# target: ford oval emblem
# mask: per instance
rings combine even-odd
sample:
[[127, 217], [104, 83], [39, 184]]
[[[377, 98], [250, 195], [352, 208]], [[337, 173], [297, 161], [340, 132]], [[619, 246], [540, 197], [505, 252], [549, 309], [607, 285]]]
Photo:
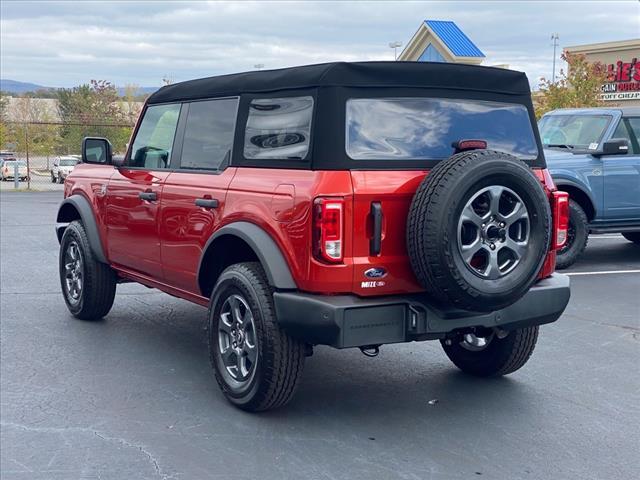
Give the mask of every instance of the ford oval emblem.
[[383, 278], [387, 273], [386, 269], [385, 269], [381, 267], [375, 267], [369, 269], [364, 272], [364, 275], [369, 278]]

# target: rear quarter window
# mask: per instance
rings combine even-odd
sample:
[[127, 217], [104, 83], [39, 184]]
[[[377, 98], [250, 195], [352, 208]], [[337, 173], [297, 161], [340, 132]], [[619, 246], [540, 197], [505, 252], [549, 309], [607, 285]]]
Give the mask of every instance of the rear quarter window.
[[503, 151], [525, 160], [537, 159], [538, 150], [528, 111], [524, 105], [489, 101], [417, 97], [399, 97], [395, 98], [369, 98], [348, 99], [346, 107], [346, 153], [353, 160], [439, 160], [447, 158], [453, 153], [452, 142], [465, 139], [486, 140], [488, 149]]
[[299, 160], [304, 159], [309, 151], [311, 131], [311, 125], [314, 101], [311, 96], [255, 99], [249, 104], [249, 113], [246, 126], [244, 144], [244, 157], [248, 159]]

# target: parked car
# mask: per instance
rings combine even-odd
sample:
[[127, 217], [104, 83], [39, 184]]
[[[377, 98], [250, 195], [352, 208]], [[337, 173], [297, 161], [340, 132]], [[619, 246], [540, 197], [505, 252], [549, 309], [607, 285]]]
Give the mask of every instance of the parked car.
[[610, 108], [559, 109], [548, 113], [541, 118], [539, 126], [548, 166], [557, 188], [570, 194], [570, 214], [567, 244], [557, 253], [557, 268], [565, 268], [573, 264], [581, 255], [587, 244], [589, 233], [621, 233], [627, 239], [640, 246], [640, 107]]
[[3, 181], [9, 180], [13, 180], [15, 176], [15, 165], [18, 164], [18, 170], [19, 180], [24, 181], [28, 180], [29, 174], [26, 162], [21, 160], [17, 160], [13, 158], [7, 156], [6, 158], [0, 158], [0, 179]]
[[51, 179], [52, 183], [64, 183], [65, 178], [69, 175], [74, 168], [80, 161], [80, 157], [73, 155], [71, 156], [62, 156], [55, 160], [53, 166], [51, 170]]
[[525, 74], [511, 70], [439, 63], [368, 62], [326, 64], [208, 78], [165, 86], [147, 100], [123, 162], [114, 159], [107, 139], [85, 138], [82, 161], [68, 177], [57, 218], [62, 292], [70, 312], [80, 319], [98, 320], [111, 310], [118, 282], [135, 281], [209, 308], [207, 341], [215, 376], [228, 401], [250, 412], [278, 407], [290, 399], [314, 345], [361, 349], [366, 355], [375, 356], [382, 344], [439, 339], [450, 360], [464, 372], [483, 377], [510, 374], [525, 365], [536, 344], [539, 325], [558, 320], [569, 300], [569, 278], [554, 273], [556, 251], [565, 241], [568, 218], [568, 194], [556, 190], [546, 167]]

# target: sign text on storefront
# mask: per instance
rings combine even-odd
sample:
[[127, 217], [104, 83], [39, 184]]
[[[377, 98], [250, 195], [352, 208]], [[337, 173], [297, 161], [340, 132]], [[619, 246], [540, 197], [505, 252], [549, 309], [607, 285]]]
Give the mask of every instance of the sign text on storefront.
[[631, 62], [624, 62], [619, 60], [614, 64], [607, 65], [607, 82], [601, 86], [602, 93], [601, 98], [606, 101], [640, 99], [640, 64], [636, 58], [632, 58]]

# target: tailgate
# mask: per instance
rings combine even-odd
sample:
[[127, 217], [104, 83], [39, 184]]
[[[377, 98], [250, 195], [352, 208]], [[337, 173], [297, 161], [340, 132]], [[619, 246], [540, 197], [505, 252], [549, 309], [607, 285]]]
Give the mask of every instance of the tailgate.
[[[423, 290], [417, 282], [412, 272], [406, 248], [406, 222], [410, 205], [414, 194], [427, 171], [351, 171], [353, 189], [353, 292], [359, 295], [366, 296], [418, 292]], [[375, 254], [372, 250], [372, 240], [375, 236], [374, 219], [378, 210], [381, 214], [381, 231], [380, 254]]]

